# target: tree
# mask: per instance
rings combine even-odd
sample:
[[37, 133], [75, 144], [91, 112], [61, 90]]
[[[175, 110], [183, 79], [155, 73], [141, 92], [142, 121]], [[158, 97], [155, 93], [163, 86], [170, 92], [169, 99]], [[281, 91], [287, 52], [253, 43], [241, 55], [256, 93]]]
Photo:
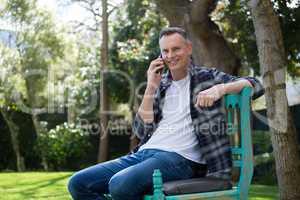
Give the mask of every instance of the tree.
[[238, 71], [241, 66], [240, 60], [236, 54], [232, 50], [223, 36], [217, 25], [212, 20], [210, 16], [211, 12], [215, 9], [218, 1], [216, 0], [192, 0], [194, 1], [186, 0], [155, 0], [155, 1], [163, 14], [168, 20], [171, 26], [177, 26], [182, 27], [188, 32], [193, 44], [193, 56], [196, 64], [209, 67], [215, 67], [227, 73], [237, 75]]
[[[109, 60], [108, 55], [108, 46], [109, 42], [108, 33], [108, 19], [110, 14], [115, 10], [116, 6], [111, 3], [106, 1], [90, 0], [65, 0], [68, 4], [73, 3], [77, 3], [87, 11], [91, 15], [93, 19], [91, 24], [83, 22], [73, 21], [74, 30], [83, 30], [89, 33], [92, 37], [96, 38], [96, 45], [93, 47], [98, 51], [95, 56], [98, 58], [98, 55], [100, 55], [100, 62], [96, 62], [99, 67], [101, 81], [99, 95], [100, 93], [100, 109], [99, 113], [100, 123], [100, 134], [98, 154], [97, 160], [100, 162], [106, 161], [108, 158], [109, 139], [109, 135], [107, 131], [108, 123], [108, 118], [109, 104], [111, 104], [107, 87], [107, 76], [106, 72], [108, 69]], [[100, 40], [99, 34], [101, 30], [102, 37]], [[101, 40], [101, 45], [100, 49], [98, 44]], [[98, 8], [102, 7], [102, 13], [100, 11], [101, 9]]]
[[[220, 0], [213, 16], [214, 20], [218, 25], [222, 31], [225, 37], [233, 48], [236, 53], [238, 54], [245, 69], [250, 68], [254, 69], [255, 74], [259, 74], [260, 71], [258, 53], [256, 43], [253, 23], [251, 13], [246, 1], [234, 0], [228, 1], [224, 0]], [[296, 56], [300, 53], [300, 38], [296, 36], [300, 29], [300, 5], [291, 6], [290, 3], [296, 1], [290, 0], [286, 1], [278, 0], [274, 0], [273, 8], [280, 22], [281, 29], [283, 34], [284, 45], [286, 50], [288, 61], [287, 65], [289, 74], [291, 77], [296, 78], [300, 76], [300, 70], [297, 65], [300, 61], [300, 57]]]
[[0, 59], [0, 64], [1, 68], [0, 69], [2, 77], [0, 80], [0, 92], [1, 96], [0, 105], [0, 111], [8, 127], [12, 144], [13, 149], [16, 157], [16, 161], [17, 171], [23, 171], [26, 169], [24, 157], [21, 152], [20, 141], [19, 142], [20, 130], [18, 124], [14, 122], [13, 116], [14, 118], [14, 113], [17, 109], [17, 108], [11, 97], [12, 95], [11, 91], [20, 91], [20, 88], [18, 88], [20, 81], [20, 76], [14, 75], [14, 69], [19, 68], [20, 64], [18, 61], [18, 57], [15, 52], [8, 47], [4, 46], [5, 45], [0, 44], [0, 51], [2, 56]]
[[[64, 44], [62, 35], [59, 34], [59, 29], [55, 26], [50, 13], [37, 7], [36, 4], [36, 0], [11, 0], [6, 2], [5, 13], [7, 18], [8, 18], [15, 29], [16, 37], [16, 48], [21, 68], [19, 72], [24, 81], [26, 90], [26, 99], [28, 103], [26, 104], [19, 98], [14, 99], [19, 109], [32, 115], [32, 119], [37, 136], [45, 132], [44, 128], [40, 125], [39, 114], [47, 111], [47, 94], [44, 93], [47, 83], [48, 73], [51, 73], [51, 65], [56, 63], [61, 58], [64, 56]], [[47, 164], [45, 158], [42, 157], [42, 164], [47, 171]]]
[[102, 34], [101, 55], [101, 91], [100, 96], [101, 94], [100, 103], [100, 119], [101, 131], [99, 143], [98, 162], [103, 162], [108, 160], [109, 135], [107, 131], [108, 121], [108, 115], [107, 111], [109, 110], [108, 98], [109, 100], [106, 83], [105, 72], [107, 70], [108, 62], [108, 19], [107, 4], [107, 0], [102, 0]]
[[300, 168], [299, 151], [296, 136], [296, 132], [292, 116], [288, 106], [285, 81], [286, 81], [287, 61], [279, 20], [274, 11], [273, 6], [270, 0], [251, 0], [248, 4], [251, 10], [254, 25], [257, 44], [264, 85], [266, 88], [266, 95], [267, 113], [269, 125], [271, 132], [271, 138], [276, 165], [276, 170], [280, 191], [280, 199], [285, 200], [296, 200], [300, 199]]
[[[92, 38], [87, 38], [80, 33], [75, 35], [75, 39], [72, 43], [75, 45], [71, 48], [75, 52], [70, 52], [61, 65], [63, 65], [65, 70], [64, 77], [59, 78], [61, 82], [63, 82], [66, 87], [64, 88], [65, 98], [67, 100], [68, 114], [68, 123], [73, 124], [77, 123], [83, 118], [98, 118], [99, 114], [99, 101], [98, 94], [100, 79], [99, 67], [98, 63], [99, 63], [96, 53], [98, 49], [93, 46], [95, 40]], [[92, 41], [92, 44], [88, 43]]]

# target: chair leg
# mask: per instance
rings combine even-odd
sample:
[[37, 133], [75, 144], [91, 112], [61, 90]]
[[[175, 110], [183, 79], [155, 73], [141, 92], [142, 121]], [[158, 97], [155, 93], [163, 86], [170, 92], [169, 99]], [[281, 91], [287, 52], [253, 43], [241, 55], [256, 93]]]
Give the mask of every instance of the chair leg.
[[153, 185], [154, 189], [153, 196], [153, 200], [164, 200], [165, 198], [165, 196], [162, 189], [163, 189], [163, 186], [162, 175], [159, 169], [155, 169], [157, 170], [154, 170], [153, 177]]

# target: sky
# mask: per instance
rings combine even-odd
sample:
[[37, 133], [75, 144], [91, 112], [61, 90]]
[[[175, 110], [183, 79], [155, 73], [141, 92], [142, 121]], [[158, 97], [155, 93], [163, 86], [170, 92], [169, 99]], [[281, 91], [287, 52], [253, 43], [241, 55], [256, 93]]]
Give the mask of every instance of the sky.
[[73, 20], [77, 20], [82, 21], [88, 16], [87, 12], [77, 3], [75, 3], [69, 6], [64, 6], [62, 7], [60, 6], [58, 1], [56, 0], [39, 0], [38, 3], [38, 4], [40, 7], [44, 7], [51, 11], [51, 12], [55, 13], [57, 18], [58, 18], [64, 22], [68, 22]]
[[[59, 0], [38, 0], [38, 5], [42, 7], [45, 7], [50, 10], [54, 12], [59, 21], [65, 22], [67, 23], [74, 20], [82, 22], [85, 22], [93, 17], [83, 8], [77, 3], [74, 3], [68, 6], [62, 6], [62, 5]], [[118, 5], [124, 2], [124, 0], [110, 0], [109, 2], [113, 4], [114, 5]]]
[[[56, 20], [57, 21], [63, 23], [68, 23], [75, 20], [75, 21], [84, 22], [88, 24], [89, 24], [89, 20], [91, 21], [93, 20], [91, 15], [83, 8], [77, 3], [74, 3], [67, 6], [62, 4], [62, 0], [38, 0], [38, 6], [44, 8], [45, 8], [53, 13]], [[12, 29], [10, 25], [6, 22], [2, 20], [0, 20], [0, 29], [5, 29], [10, 30]], [[118, 5], [124, 2], [124, 0], [109, 0], [109, 4], [110, 3], [114, 5]], [[4, 5], [1, 0], [0, 1], [0, 11], [3, 6]]]
[[291, 5], [287, 5], [293, 8], [295, 8], [297, 5], [298, 4], [299, 6], [300, 2], [299, 0], [294, 0], [289, 4]]

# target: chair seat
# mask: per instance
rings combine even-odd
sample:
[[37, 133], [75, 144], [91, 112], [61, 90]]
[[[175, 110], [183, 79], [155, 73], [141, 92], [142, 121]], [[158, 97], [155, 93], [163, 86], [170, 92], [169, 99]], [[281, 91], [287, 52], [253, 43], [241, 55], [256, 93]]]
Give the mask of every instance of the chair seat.
[[187, 194], [191, 193], [210, 192], [215, 191], [228, 190], [232, 188], [232, 186], [231, 182], [223, 179], [214, 178], [210, 177], [203, 177], [199, 178], [195, 178], [184, 180], [173, 181], [167, 182], [163, 184], [163, 190], [166, 195], [172, 195]]

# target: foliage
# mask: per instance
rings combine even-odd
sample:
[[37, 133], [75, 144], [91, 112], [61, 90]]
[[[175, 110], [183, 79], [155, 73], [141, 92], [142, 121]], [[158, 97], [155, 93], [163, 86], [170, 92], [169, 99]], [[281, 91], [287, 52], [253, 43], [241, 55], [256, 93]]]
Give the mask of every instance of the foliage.
[[253, 181], [256, 183], [269, 185], [273, 185], [277, 183], [276, 175], [275, 177], [274, 174], [276, 173], [275, 164], [275, 159], [273, 154], [273, 150], [271, 142], [271, 137], [269, 132], [265, 131], [259, 131], [257, 130], [253, 132], [253, 140], [254, 160], [254, 164], [255, 164]]
[[[94, 40], [78, 34], [71, 35], [67, 33], [65, 28], [61, 27], [55, 22], [51, 13], [44, 9], [37, 7], [35, 0], [11, 0], [6, 2], [6, 6], [1, 16], [12, 23], [13, 30], [11, 31], [15, 36], [14, 42], [16, 47], [1, 48], [3, 52], [3, 57], [1, 61], [1, 71], [6, 72], [7, 78], [3, 82], [3, 88], [10, 88], [1, 91], [6, 97], [12, 97], [11, 92], [22, 94], [22, 101], [31, 103], [35, 107], [44, 108], [51, 105], [50, 112], [60, 112], [66, 106], [71, 106], [75, 107], [78, 114], [82, 114], [82, 110], [88, 110], [91, 99], [97, 102], [97, 88], [99, 84], [99, 64], [97, 52], [99, 49], [90, 43]], [[18, 100], [10, 98], [6, 102], [12, 103]], [[4, 105], [3, 100], [0, 104]], [[10, 83], [11, 87], [7, 87]], [[44, 109], [43, 111], [50, 111]]]
[[[253, 68], [256, 75], [260, 73], [258, 53], [256, 45], [256, 41], [252, 19], [250, 12], [246, 4], [248, 1], [230, 0], [232, 1], [223, 0], [219, 2], [218, 8], [214, 14], [214, 18], [218, 23], [222, 30], [227, 40], [228, 40], [240, 57], [244, 66]], [[288, 61], [287, 65], [289, 74], [294, 77], [300, 75], [299, 65], [300, 61], [299, 52], [300, 54], [300, 39], [297, 34], [300, 32], [300, 8], [299, 4], [295, 7], [288, 6], [292, 0], [285, 1], [279, 0], [273, 0], [273, 4], [281, 23], [281, 28], [283, 32], [284, 44], [286, 49]]]
[[[98, 56], [95, 52], [94, 45], [91, 45], [92, 40], [81, 35], [77, 34], [70, 35], [66, 29], [58, 24], [54, 19], [52, 13], [42, 8], [38, 7], [35, 0], [6, 0], [4, 5], [1, 9], [1, 20], [7, 20], [11, 25], [11, 30], [3, 30], [12, 34], [12, 45], [9, 45], [0, 43], [0, 50], [1, 54], [0, 63], [0, 96], [1, 94], [0, 105], [1, 109], [12, 109], [30, 113], [30, 105], [34, 108], [41, 108], [41, 112], [55, 113], [53, 112], [64, 113], [66, 106], [75, 107], [75, 115], [82, 114], [82, 110], [87, 110], [91, 107], [90, 103], [92, 98], [95, 105], [91, 108], [97, 107], [98, 98], [97, 93], [99, 83]], [[52, 169], [72, 169], [79, 168], [80, 162], [74, 162], [65, 163], [60, 157], [70, 156], [63, 153], [62, 149], [67, 147], [62, 145], [51, 151], [47, 155], [49, 159], [53, 160], [53, 164]], [[74, 147], [75, 150], [71, 151], [70, 155], [76, 159], [80, 152], [74, 152], [78, 147]], [[47, 137], [44, 132], [41, 137], [38, 143], [45, 142]], [[60, 144], [58, 140], [49, 140], [49, 145], [56, 145]], [[27, 134], [20, 128], [20, 137]], [[35, 154], [40, 150], [41, 146], [37, 146]], [[24, 148], [25, 152], [21, 154], [27, 154], [27, 148]], [[55, 154], [61, 156], [55, 159]], [[95, 108], [93, 111], [98, 112]], [[65, 133], [65, 140], [67, 136]]]
[[[99, 61], [96, 52], [99, 48], [96, 48], [92, 45], [79, 40], [74, 48], [78, 50], [71, 55], [72, 63], [71, 70], [65, 72], [65, 76], [62, 80], [65, 86], [65, 98], [67, 101], [67, 107], [75, 107], [75, 114], [78, 118], [82, 115], [92, 114], [97, 115], [98, 110], [99, 106], [99, 91], [100, 76], [99, 69]], [[79, 38], [79, 34], [75, 37]]]
[[88, 135], [84, 133], [81, 129], [76, 127], [72, 124], [65, 123], [60, 125], [56, 126], [56, 128], [42, 134], [37, 139], [37, 151], [42, 153], [45, 157], [53, 170], [70, 169], [79, 167], [85, 159], [86, 153], [87, 155], [91, 147], [89, 143], [89, 139]]
[[18, 109], [14, 100], [13, 95], [15, 93], [20, 93], [24, 95], [26, 94], [26, 90], [24, 81], [19, 73], [14, 73], [20, 69], [20, 61], [19, 56], [16, 51], [13, 50], [1, 43], [0, 44], [0, 54], [2, 55], [0, 59], [0, 72], [1, 76], [0, 81], [0, 108], [3, 109], [12, 110], [10, 109], [16, 110]]
[[256, 45], [256, 40], [254, 32], [254, 28], [249, 10], [248, 9], [245, 1], [232, 0], [232, 1], [223, 0], [218, 2], [219, 4], [214, 12], [213, 19], [217, 22], [221, 29], [223, 34], [227, 40], [234, 50], [234, 52], [238, 54], [242, 62], [242, 65], [247, 68], [251, 68], [254, 70], [255, 74], [259, 74], [259, 64], [258, 53]]
[[[300, 77], [300, 39], [299, 35], [300, 31], [300, 2], [295, 1], [291, 0], [281, 1], [283, 0], [277, 0], [273, 3], [275, 4], [274, 6], [280, 21], [281, 25], [281, 29], [283, 33], [283, 37], [286, 53], [288, 57], [288, 70], [290, 75], [294, 78], [297, 76]], [[293, 7], [289, 6], [292, 2], [297, 2], [297, 4]]]
[[274, 150], [272, 150], [271, 137], [269, 132], [265, 131], [259, 131], [257, 130], [253, 132], [253, 138], [254, 150], [254, 154], [270, 153]]
[[[146, 79], [146, 71], [151, 60], [159, 56], [158, 39], [159, 32], [163, 26], [167, 25], [166, 19], [159, 14], [158, 9], [155, 3], [149, 0], [131, 0], [133, 1], [128, 1], [126, 5], [118, 10], [117, 18], [113, 24], [113, 42], [110, 53], [112, 65], [114, 69], [119, 70], [127, 74], [135, 86], [136, 87]], [[111, 96], [118, 102], [127, 102], [130, 96], [128, 80], [122, 79], [112, 76], [109, 82]]]
[[[1, 67], [1, 71], [6, 71], [8, 76], [3, 85], [5, 87], [15, 82], [22, 83], [18, 85], [15, 85], [9, 90], [4, 91], [7, 97], [11, 97], [13, 92], [18, 93], [22, 91], [23, 96], [20, 103], [19, 99], [9, 99], [9, 101], [18, 104], [19, 108], [25, 111], [23, 101], [24, 99], [30, 106], [41, 107], [47, 105], [47, 88], [45, 87], [47, 84], [48, 74], [51, 70], [51, 66], [59, 61], [64, 55], [65, 45], [63, 32], [61, 28], [55, 25], [51, 14], [46, 10], [36, 7], [36, 0], [7, 0], [5, 3], [5, 7], [1, 13], [1, 18], [10, 23], [11, 27], [10, 31], [14, 35], [13, 46], [6, 50], [2, 59], [6, 61]], [[6, 49], [2, 47], [1, 50]]]

